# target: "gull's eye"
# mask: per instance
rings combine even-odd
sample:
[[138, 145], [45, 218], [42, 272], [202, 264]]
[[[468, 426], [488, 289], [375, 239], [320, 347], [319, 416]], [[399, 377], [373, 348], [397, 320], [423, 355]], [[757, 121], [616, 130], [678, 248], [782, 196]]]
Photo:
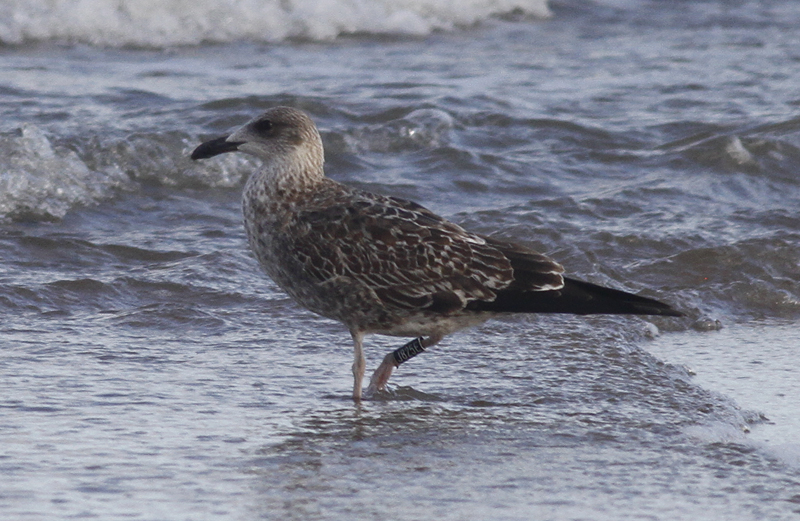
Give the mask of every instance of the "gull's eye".
[[270, 120], [266, 119], [262, 119], [253, 123], [253, 128], [257, 133], [262, 134], [268, 134], [273, 128], [273, 124]]

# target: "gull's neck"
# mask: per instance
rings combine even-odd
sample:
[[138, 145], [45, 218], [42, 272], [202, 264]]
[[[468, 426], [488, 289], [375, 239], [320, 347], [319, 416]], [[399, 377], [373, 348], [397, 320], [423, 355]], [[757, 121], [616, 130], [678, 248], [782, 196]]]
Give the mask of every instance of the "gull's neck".
[[278, 198], [290, 198], [304, 192], [312, 190], [325, 180], [322, 158], [312, 150], [299, 149], [290, 154], [280, 157], [271, 157], [266, 159], [263, 166], [252, 175], [248, 181], [246, 191], [256, 190], [265, 192], [269, 197]]

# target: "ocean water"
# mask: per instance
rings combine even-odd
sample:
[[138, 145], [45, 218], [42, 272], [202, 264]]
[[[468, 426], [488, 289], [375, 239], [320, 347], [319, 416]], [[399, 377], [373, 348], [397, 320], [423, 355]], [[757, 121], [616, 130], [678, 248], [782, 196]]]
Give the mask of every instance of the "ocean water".
[[[800, 519], [800, 66], [800, 4], [775, 0], [743, 1], [376, 2], [33, 1], [4, 3], [0, 34], [0, 518], [11, 520], [77, 519], [518, 520]], [[572, 276], [659, 298], [688, 313], [686, 318], [513, 316], [453, 335], [396, 371], [388, 392], [357, 407], [350, 399], [352, 348], [344, 327], [296, 307], [260, 270], [247, 250], [240, 218], [240, 188], [257, 161], [235, 153], [196, 163], [187, 156], [203, 140], [225, 132], [279, 103], [307, 110], [322, 130], [328, 176], [354, 186], [413, 200], [471, 229], [527, 244], [559, 260]], [[368, 371], [403, 339], [367, 337]]]

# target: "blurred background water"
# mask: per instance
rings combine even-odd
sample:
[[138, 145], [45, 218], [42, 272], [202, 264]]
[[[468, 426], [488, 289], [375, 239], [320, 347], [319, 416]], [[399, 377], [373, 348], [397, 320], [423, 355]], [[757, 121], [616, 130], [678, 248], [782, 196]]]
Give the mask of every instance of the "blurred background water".
[[[800, 513], [800, 266], [800, 91], [800, 3], [767, 1], [506, 1], [308, 2], [30, 0], [4, 3], [0, 23], [0, 511], [4, 519], [494, 519], [793, 519]], [[322, 129], [328, 174], [339, 182], [414, 200], [470, 229], [528, 244], [560, 261], [573, 276], [667, 301], [688, 313], [688, 318], [511, 316], [453, 336], [397, 371], [389, 394], [355, 408], [349, 397], [351, 345], [344, 327], [299, 309], [262, 274], [246, 248], [240, 217], [240, 188], [257, 161], [237, 154], [195, 164], [187, 156], [196, 145], [279, 103], [307, 110]], [[366, 345], [370, 368], [403, 340], [372, 336]]]

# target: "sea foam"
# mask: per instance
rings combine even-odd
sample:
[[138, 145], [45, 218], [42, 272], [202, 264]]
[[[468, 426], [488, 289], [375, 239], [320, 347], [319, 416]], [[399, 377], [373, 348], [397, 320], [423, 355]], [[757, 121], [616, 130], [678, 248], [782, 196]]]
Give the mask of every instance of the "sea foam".
[[0, 43], [19, 44], [29, 41], [51, 40], [86, 43], [103, 46], [134, 46], [157, 47], [243, 40], [273, 42], [293, 38], [323, 41], [333, 39], [340, 35], [358, 33], [401, 35], [424, 35], [437, 30], [449, 30], [478, 23], [492, 16], [515, 12], [542, 18], [550, 16], [546, 0], [209, 0], [122, 0], [111, 2], [104, 0], [27, 0], [23, 2], [12, 2], [10, 9], [0, 20]]
[[3, 158], [0, 167], [0, 220], [7, 218], [61, 219], [72, 206], [92, 204], [107, 197], [114, 191], [124, 187], [129, 183], [127, 176], [119, 169], [101, 172], [90, 170], [74, 151], [56, 148], [40, 128], [31, 124], [24, 124], [19, 136], [0, 136], [0, 154]]

